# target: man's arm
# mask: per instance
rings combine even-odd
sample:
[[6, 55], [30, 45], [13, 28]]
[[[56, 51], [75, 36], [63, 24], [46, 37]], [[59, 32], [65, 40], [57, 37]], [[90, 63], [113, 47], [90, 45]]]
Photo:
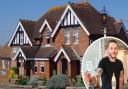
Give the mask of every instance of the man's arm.
[[124, 78], [124, 72], [123, 69], [120, 73], [119, 84], [119, 89], [122, 89]]
[[95, 77], [94, 75], [92, 78], [93, 85], [94, 83], [96, 87], [99, 87], [100, 84], [99, 83], [100, 78], [103, 72], [103, 69], [102, 68], [98, 68], [96, 71]]
[[96, 71], [96, 75], [99, 79], [100, 78], [103, 72], [103, 69], [102, 68], [98, 68]]

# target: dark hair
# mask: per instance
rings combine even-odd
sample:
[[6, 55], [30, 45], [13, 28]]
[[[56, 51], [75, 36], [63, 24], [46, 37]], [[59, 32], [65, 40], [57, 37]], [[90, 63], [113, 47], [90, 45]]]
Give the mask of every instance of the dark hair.
[[118, 44], [116, 40], [112, 39], [113, 40], [109, 40], [107, 46], [108, 47], [110, 43], [116, 43], [118, 47]]

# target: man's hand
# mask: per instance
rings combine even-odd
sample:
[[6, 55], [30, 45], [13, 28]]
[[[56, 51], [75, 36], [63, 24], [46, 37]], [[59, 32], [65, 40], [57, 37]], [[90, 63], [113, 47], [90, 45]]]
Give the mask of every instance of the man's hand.
[[95, 84], [96, 89], [99, 89], [100, 83], [99, 85], [100, 78], [103, 72], [102, 68], [98, 68], [96, 71], [96, 72], [95, 76], [91, 77], [91, 81], [94, 85]]
[[94, 84], [96, 89], [99, 89], [99, 78], [97, 76], [93, 76], [92, 78], [91, 76], [91, 83]]

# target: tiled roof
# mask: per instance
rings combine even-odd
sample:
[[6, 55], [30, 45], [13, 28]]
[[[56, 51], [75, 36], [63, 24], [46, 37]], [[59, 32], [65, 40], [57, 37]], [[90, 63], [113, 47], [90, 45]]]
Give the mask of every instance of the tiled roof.
[[33, 47], [29, 46], [22, 46], [21, 49], [25, 55], [27, 59], [28, 58], [34, 58], [34, 56], [39, 49], [41, 47], [37, 46], [31, 46]]
[[35, 53], [35, 58], [48, 58], [57, 50], [53, 47], [40, 47], [40, 48], [36, 54]]
[[[87, 29], [91, 35], [102, 34], [103, 34], [103, 31], [102, 31], [104, 27], [109, 28], [108, 29], [108, 32], [106, 32], [110, 35], [118, 34], [118, 30], [116, 30], [120, 28], [116, 28], [121, 24], [115, 24], [116, 20], [112, 17], [108, 16], [108, 23], [104, 26], [104, 25], [101, 20], [101, 13], [98, 11], [92, 6], [88, 3], [88, 4], [86, 3], [72, 4], [73, 3], [69, 4], [72, 8], [80, 20]], [[45, 14], [39, 19], [36, 21], [35, 32], [33, 33], [37, 34], [34, 36], [38, 36], [39, 34], [39, 30], [45, 19], [47, 19], [48, 22], [52, 29], [53, 31], [63, 13], [66, 7], [66, 5], [58, 7], [61, 9], [55, 9], [54, 11], [55, 6], [53, 9], [53, 11], [49, 11]]]
[[27, 59], [28, 58], [49, 58], [51, 54], [52, 56], [52, 53], [54, 53], [56, 49], [53, 47], [43, 47], [35, 46], [31, 47], [29, 46], [23, 46], [25, 47], [21, 47], [21, 49], [25, 55]]
[[58, 22], [64, 11], [66, 7], [67, 6], [59, 6], [49, 9], [47, 13], [46, 13], [42, 16], [36, 21], [35, 30], [34, 34], [35, 33], [34, 35], [35, 37], [39, 35], [39, 30], [44, 22], [45, 20], [46, 19], [51, 27], [52, 29], [53, 30]]
[[107, 33], [110, 34], [116, 34], [116, 30], [114, 25], [115, 19], [109, 16], [108, 15], [107, 21], [108, 19], [107, 23], [108, 22], [105, 26], [104, 25], [101, 20], [101, 13], [98, 11], [88, 3], [86, 6], [86, 3], [82, 3], [80, 4], [72, 4], [70, 5], [80, 20], [84, 25], [87, 29], [91, 35], [96, 34], [103, 34], [103, 31], [102, 31], [104, 27], [105, 27], [109, 29]]
[[[110, 35], [115, 35], [119, 34], [121, 25], [119, 21], [117, 24], [117, 21], [112, 17], [108, 16], [107, 21], [108, 22], [105, 26], [102, 22], [101, 19], [101, 13], [94, 8], [93, 6], [88, 3], [80, 3], [76, 4], [70, 3], [69, 4], [75, 13], [76, 15], [87, 29], [91, 36], [92, 35], [103, 35], [103, 28], [106, 27], [107, 29], [107, 34]], [[39, 37], [40, 35], [39, 31], [45, 20], [47, 20], [47, 21], [53, 31], [61, 17], [65, 10], [67, 6], [68, 5], [63, 5], [65, 6], [57, 6], [50, 9], [42, 16], [36, 21], [35, 22], [26, 20], [21, 20], [21, 22], [23, 25], [26, 31], [32, 42], [33, 43], [34, 43], [33, 38], [35, 37]]]
[[74, 52], [72, 47], [66, 45], [62, 45], [63, 48], [66, 53], [70, 59], [71, 61], [75, 61], [79, 60], [79, 59], [76, 53]]
[[8, 45], [3, 45], [5, 46], [0, 47], [0, 58], [11, 58], [12, 56], [12, 48], [7, 46]]

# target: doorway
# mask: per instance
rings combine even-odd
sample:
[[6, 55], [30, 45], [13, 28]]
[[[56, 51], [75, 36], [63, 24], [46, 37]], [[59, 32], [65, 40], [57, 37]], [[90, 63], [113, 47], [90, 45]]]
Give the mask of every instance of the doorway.
[[67, 59], [63, 58], [62, 60], [61, 58], [61, 74], [68, 74], [68, 64]]

